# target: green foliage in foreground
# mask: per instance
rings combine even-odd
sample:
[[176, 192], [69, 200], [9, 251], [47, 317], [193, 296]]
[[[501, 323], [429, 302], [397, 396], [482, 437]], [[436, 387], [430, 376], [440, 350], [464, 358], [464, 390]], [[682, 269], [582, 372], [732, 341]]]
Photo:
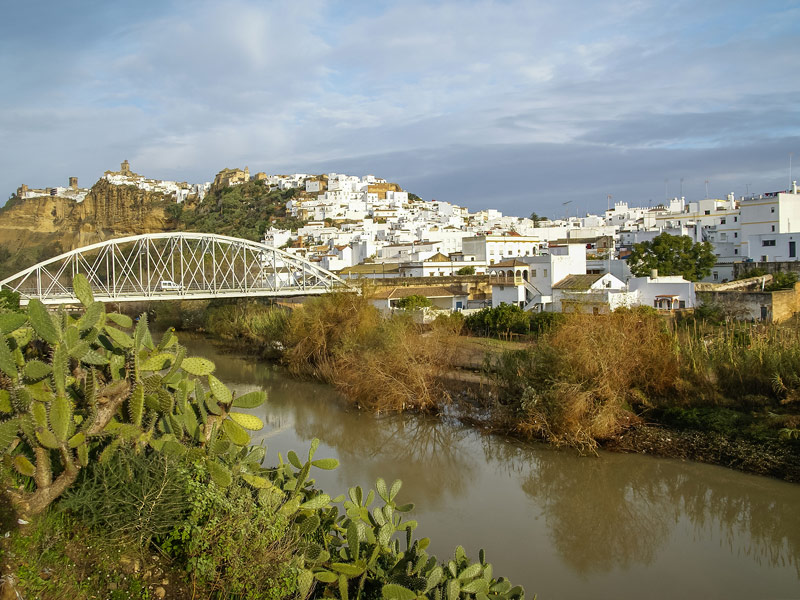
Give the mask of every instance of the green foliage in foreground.
[[94, 460], [107, 461], [122, 444], [178, 456], [187, 454], [205, 462], [214, 479], [222, 486], [228, 485], [234, 476], [245, 476], [253, 486], [262, 483], [252, 472], [263, 456], [248, 448], [250, 437], [246, 430], [258, 430], [263, 425], [258, 417], [232, 409], [258, 407], [267, 397], [262, 391], [237, 397], [213, 375], [214, 365], [207, 359], [188, 357], [172, 331], [167, 331], [158, 343], [153, 342], [144, 314], [135, 326], [129, 316], [106, 312], [104, 304], [94, 301], [88, 281], [79, 274], [74, 281], [75, 291], [86, 309], [82, 315], [50, 314], [39, 300], [31, 300], [26, 313], [0, 314], [0, 369], [4, 376], [0, 386], [0, 450], [4, 464], [23, 478], [24, 486], [7, 491], [12, 503], [21, 514], [28, 516], [40, 513], [74, 483], [80, 470]]
[[[50, 314], [40, 302], [32, 301], [26, 313], [0, 315], [1, 414], [0, 427], [0, 480], [18, 515], [30, 518], [55, 506], [104, 536], [118, 537], [119, 547], [149, 555], [154, 546], [171, 558], [208, 597], [277, 598], [295, 596], [403, 599], [523, 599], [524, 591], [495, 576], [482, 551], [478, 563], [471, 563], [462, 547], [443, 565], [427, 554], [428, 538], [414, 540], [415, 521], [402, 518], [414, 505], [395, 502], [402, 483], [377, 480], [376, 491], [351, 488], [347, 497], [333, 498], [314, 487], [311, 469], [335, 469], [338, 460], [314, 457], [320, 441], [313, 440], [305, 461], [292, 451], [273, 468], [262, 467], [266, 448], [251, 445], [248, 430], [260, 430], [264, 424], [251, 413], [232, 410], [258, 407], [267, 395], [256, 391], [236, 397], [213, 373], [216, 365], [204, 358], [188, 357], [173, 332], [167, 331], [157, 344], [152, 338], [143, 315], [137, 324], [94, 301], [87, 280], [78, 276], [73, 285], [86, 310], [80, 315]], [[30, 573], [23, 589], [37, 589]]]

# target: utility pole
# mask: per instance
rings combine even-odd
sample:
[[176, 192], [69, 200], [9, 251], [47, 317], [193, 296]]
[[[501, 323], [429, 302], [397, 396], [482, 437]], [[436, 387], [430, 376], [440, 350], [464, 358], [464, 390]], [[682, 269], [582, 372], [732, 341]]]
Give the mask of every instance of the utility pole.
[[709, 180], [707, 178], [705, 181], [705, 189], [706, 193], [705, 197], [707, 200], [709, 196], [708, 189]]

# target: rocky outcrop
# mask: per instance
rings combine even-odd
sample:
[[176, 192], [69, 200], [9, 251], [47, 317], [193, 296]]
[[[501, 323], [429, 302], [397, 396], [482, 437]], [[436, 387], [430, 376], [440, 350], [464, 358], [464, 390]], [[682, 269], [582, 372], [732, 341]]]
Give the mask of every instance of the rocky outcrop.
[[113, 185], [104, 179], [100, 179], [81, 203], [70, 199], [46, 196], [32, 198], [17, 202], [0, 212], [0, 244], [12, 252], [26, 248], [45, 245], [60, 246], [65, 251], [114, 237], [172, 230], [173, 226], [165, 210], [175, 201], [163, 194], [145, 191], [132, 186]]

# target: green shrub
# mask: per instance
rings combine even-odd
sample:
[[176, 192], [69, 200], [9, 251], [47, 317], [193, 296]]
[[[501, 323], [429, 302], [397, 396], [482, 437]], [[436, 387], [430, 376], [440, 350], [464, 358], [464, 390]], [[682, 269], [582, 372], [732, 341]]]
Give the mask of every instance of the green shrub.
[[430, 299], [421, 295], [412, 294], [398, 300], [395, 305], [398, 308], [410, 311], [418, 310], [431, 307], [432, 303]]
[[456, 271], [456, 275], [474, 275], [475, 273], [475, 267], [473, 266], [466, 266], [460, 268]]
[[198, 467], [192, 467], [183, 492], [187, 516], [171, 528], [161, 541], [161, 547], [172, 559], [185, 566], [193, 585], [213, 597], [226, 598], [235, 597], [261, 599], [290, 597], [296, 592], [296, 571], [290, 565], [297, 540], [290, 527], [290, 520], [259, 499], [259, 495], [249, 486], [236, 482], [224, 489], [212, 484], [206, 471]]
[[769, 292], [788, 289], [792, 289], [798, 280], [798, 274], [794, 272], [777, 272], [773, 274], [773, 278], [771, 282], [765, 285], [764, 290]]
[[526, 334], [530, 332], [530, 317], [523, 309], [516, 305], [503, 304], [493, 308], [485, 308], [468, 316], [465, 320], [465, 325], [474, 335], [491, 336], [507, 336], [512, 333], [517, 334]]
[[67, 510], [77, 515], [88, 525], [103, 532], [112, 537], [119, 535], [136, 540], [138, 544], [146, 546], [152, 538], [166, 535], [185, 514], [187, 505], [187, 486], [189, 478], [186, 468], [180, 465], [174, 457], [152, 452], [146, 453], [126, 449], [116, 453], [109, 461], [92, 463], [87, 468], [82, 470], [81, 475], [59, 504], [60, 510]]

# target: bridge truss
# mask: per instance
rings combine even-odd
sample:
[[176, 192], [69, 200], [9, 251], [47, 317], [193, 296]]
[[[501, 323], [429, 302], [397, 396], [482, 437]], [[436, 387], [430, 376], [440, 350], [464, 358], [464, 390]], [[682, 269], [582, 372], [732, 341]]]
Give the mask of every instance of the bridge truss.
[[72, 288], [72, 280], [79, 272], [87, 276], [97, 300], [118, 302], [254, 296], [283, 297], [320, 294], [336, 289], [351, 289], [344, 281], [334, 274], [306, 260], [276, 248], [248, 240], [208, 233], [173, 232], [148, 234], [113, 239], [76, 249], [39, 263], [0, 281], [0, 288], [18, 292], [22, 305], [37, 297], [46, 304], [69, 304], [78, 302]]

